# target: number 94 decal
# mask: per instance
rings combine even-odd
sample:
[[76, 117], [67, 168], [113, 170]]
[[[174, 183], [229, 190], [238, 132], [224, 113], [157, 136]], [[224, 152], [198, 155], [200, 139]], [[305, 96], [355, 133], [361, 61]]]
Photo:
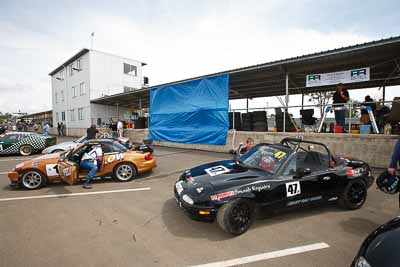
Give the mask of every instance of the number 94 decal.
[[296, 195], [301, 194], [301, 190], [299, 181], [294, 182], [286, 183], [286, 195], [287, 197], [291, 197]]

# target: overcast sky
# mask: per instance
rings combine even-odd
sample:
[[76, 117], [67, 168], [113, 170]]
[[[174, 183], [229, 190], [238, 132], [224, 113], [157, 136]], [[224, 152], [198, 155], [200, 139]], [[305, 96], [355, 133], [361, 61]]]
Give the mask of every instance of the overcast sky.
[[[149, 1], [79, 1], [34, 1], [0, 0], [0, 57], [2, 61], [0, 68], [0, 111], [15, 112], [19, 110], [26, 112], [35, 112], [51, 109], [51, 85], [48, 73], [84, 47], [90, 48], [90, 33], [95, 31], [94, 48], [148, 63], [143, 73], [150, 78], [150, 84], [153, 85], [229, 69], [365, 42], [399, 35], [400, 1], [340, 1], [285, 1], [281, 0], [259, 1], [244, 0], [236, 1]], [[389, 96], [400, 95], [393, 90], [389, 90]], [[255, 100], [253, 105], [260, 105]]]

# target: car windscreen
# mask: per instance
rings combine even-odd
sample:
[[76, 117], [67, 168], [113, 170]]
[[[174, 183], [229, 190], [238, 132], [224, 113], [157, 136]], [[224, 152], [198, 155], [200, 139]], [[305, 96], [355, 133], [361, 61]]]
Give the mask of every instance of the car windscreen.
[[276, 174], [276, 173], [292, 152], [290, 149], [283, 149], [275, 146], [267, 145], [257, 145], [239, 158], [240, 162], [247, 166], [255, 168], [262, 169], [272, 174]]

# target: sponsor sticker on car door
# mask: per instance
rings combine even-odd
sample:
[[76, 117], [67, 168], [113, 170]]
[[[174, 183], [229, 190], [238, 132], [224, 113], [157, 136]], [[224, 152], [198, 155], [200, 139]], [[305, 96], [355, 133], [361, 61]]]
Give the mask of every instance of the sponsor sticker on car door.
[[295, 182], [286, 183], [286, 193], [287, 197], [291, 197], [296, 195], [301, 194], [300, 182], [299, 181], [295, 181]]

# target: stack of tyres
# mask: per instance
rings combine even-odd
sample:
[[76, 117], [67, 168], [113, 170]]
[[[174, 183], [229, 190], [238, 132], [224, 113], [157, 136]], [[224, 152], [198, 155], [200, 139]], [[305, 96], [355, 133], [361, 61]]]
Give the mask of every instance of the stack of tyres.
[[239, 112], [229, 112], [229, 118], [230, 124], [229, 129], [232, 129], [233, 127], [233, 115], [234, 117], [234, 126], [235, 130], [242, 130], [241, 115], [241, 113]]
[[[296, 131], [296, 129], [291, 120], [288, 113], [285, 113], [285, 128], [286, 132], [292, 132]], [[284, 113], [280, 113], [282, 114], [277, 114], [275, 117], [276, 123], [276, 127], [278, 132], [283, 132], [283, 126], [284, 118], [283, 120]]]
[[147, 124], [147, 118], [145, 117], [138, 117], [138, 119], [134, 121], [134, 128], [137, 129], [142, 129], [146, 128]]
[[253, 131], [262, 132], [268, 131], [268, 124], [266, 115], [266, 111], [254, 111], [252, 114], [252, 127]]
[[253, 126], [252, 117], [252, 113], [243, 113], [242, 116], [242, 130], [245, 131], [252, 131], [252, 124]]

